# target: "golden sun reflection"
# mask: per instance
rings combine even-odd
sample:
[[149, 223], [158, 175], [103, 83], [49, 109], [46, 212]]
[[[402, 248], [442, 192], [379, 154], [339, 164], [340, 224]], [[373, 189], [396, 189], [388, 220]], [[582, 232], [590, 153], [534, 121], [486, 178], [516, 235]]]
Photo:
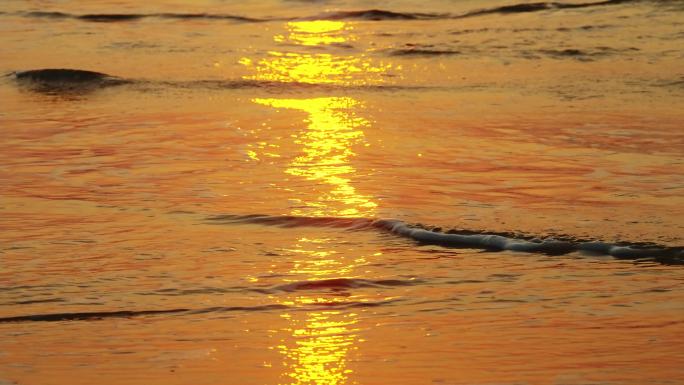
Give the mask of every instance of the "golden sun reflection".
[[347, 368], [347, 358], [349, 351], [357, 349], [355, 343], [357, 338], [355, 334], [356, 314], [331, 310], [331, 311], [310, 312], [306, 314], [305, 326], [291, 331], [296, 343], [296, 348], [291, 348], [284, 345], [279, 346], [280, 350], [288, 359], [289, 372], [287, 374], [293, 384], [340, 385], [346, 382], [351, 370]]
[[273, 39], [277, 42], [290, 42], [296, 44], [307, 46], [311, 46], [331, 44], [339, 44], [351, 41], [356, 40], [355, 35], [351, 34], [353, 26], [346, 22], [340, 21], [335, 21], [319, 20], [317, 21], [305, 21], [291, 22], [287, 24], [288, 28], [290, 32], [288, 36], [282, 35], [276, 35]]
[[[377, 63], [364, 54], [352, 55], [335, 55], [328, 53], [307, 53], [270, 51], [267, 58], [260, 60], [255, 64], [250, 58], [240, 58], [240, 63], [252, 69], [256, 73], [242, 77], [250, 80], [320, 84], [357, 85], [371, 85], [383, 83], [387, 79], [385, 75], [393, 68], [392, 64]], [[287, 24], [288, 35], [275, 35], [274, 40], [281, 43], [289, 43], [301, 46], [317, 46], [335, 44], [348, 44], [358, 39], [353, 33], [353, 28], [347, 22], [318, 20], [314, 21], [291, 22]]]
[[303, 197], [302, 208], [293, 209], [292, 214], [306, 216], [343, 216], [347, 217], [362, 216], [370, 217], [374, 215], [377, 204], [368, 197], [357, 193], [349, 178], [357, 172], [349, 162], [349, 158], [356, 154], [352, 150], [353, 145], [360, 142], [363, 137], [363, 132], [360, 128], [369, 125], [366, 120], [355, 115], [353, 111], [359, 102], [347, 97], [339, 98], [299, 99], [254, 99], [254, 102], [276, 108], [284, 108], [301, 110], [308, 113], [307, 128], [295, 141], [303, 146], [303, 155], [297, 157], [286, 170], [288, 174], [302, 177], [308, 180], [321, 182], [333, 188], [328, 192], [324, 192], [313, 198]]
[[[377, 205], [372, 198], [358, 192], [353, 184], [359, 173], [350, 161], [356, 155], [355, 149], [364, 148], [364, 130], [369, 128], [370, 122], [357, 114], [363, 107], [361, 102], [351, 97], [328, 96], [315, 98], [255, 98], [252, 102], [273, 108], [301, 111], [305, 113], [304, 126], [291, 136], [302, 151], [294, 158], [276, 152], [287, 147], [261, 142], [248, 155], [256, 161], [265, 156], [274, 159], [292, 159], [285, 168], [285, 173], [310, 183], [297, 183], [285, 190], [296, 192], [290, 214], [295, 216], [375, 217]], [[284, 356], [285, 383], [301, 385], [341, 385], [347, 383], [352, 371], [349, 367], [349, 353], [358, 348], [358, 315], [348, 310], [339, 310], [342, 305], [369, 301], [365, 296], [352, 293], [344, 285], [330, 289], [300, 291], [287, 297], [273, 296], [273, 300], [296, 308], [311, 308], [307, 312], [298, 311], [282, 314], [291, 326], [282, 330], [287, 333], [276, 347]], [[269, 52], [267, 57], [256, 62], [244, 57], [239, 61], [254, 72], [245, 79], [278, 82], [292, 82], [341, 86], [361, 86], [385, 83], [387, 72], [393, 69], [391, 64], [376, 63], [364, 54], [352, 55], [335, 55], [325, 52], [310, 53], [311, 46], [340, 49], [352, 48], [350, 44], [356, 40], [351, 23], [339, 21], [302, 21], [286, 23], [287, 35], [276, 35], [274, 39], [285, 46], [306, 48], [307, 52]], [[288, 252], [293, 256], [286, 281], [315, 281], [342, 282], [355, 276], [355, 271], [368, 262], [363, 256], [350, 257], [329, 246], [330, 240], [325, 238], [300, 238]]]
[[294, 264], [290, 272], [300, 275], [304, 275], [313, 279], [324, 279], [350, 275], [355, 268], [366, 263], [366, 259], [361, 257], [350, 260], [341, 255], [336, 251], [327, 249], [326, 244], [331, 240], [326, 238], [307, 238], [305, 237], [300, 239], [293, 249], [287, 249], [285, 250], [296, 255], [300, 255], [302, 259], [294, 259]]
[[[337, 293], [316, 295], [306, 294], [293, 296], [285, 300], [279, 299], [282, 304], [297, 307], [318, 307], [323, 309], [316, 311], [287, 313], [280, 316], [289, 321], [292, 326], [287, 331], [289, 336], [283, 339], [277, 348], [286, 358], [284, 364], [287, 369], [285, 374], [290, 384], [305, 385], [344, 385], [352, 371], [348, 366], [348, 356], [351, 351], [358, 349], [358, 314], [351, 312], [341, 311], [333, 308], [334, 305], [342, 305], [351, 301], [364, 301], [362, 297]], [[305, 277], [313, 281], [349, 276], [354, 269], [366, 263], [366, 259], [362, 257], [350, 260], [328, 249], [327, 245], [330, 240], [323, 238], [301, 238], [290, 251], [301, 257], [295, 259], [290, 273]]]

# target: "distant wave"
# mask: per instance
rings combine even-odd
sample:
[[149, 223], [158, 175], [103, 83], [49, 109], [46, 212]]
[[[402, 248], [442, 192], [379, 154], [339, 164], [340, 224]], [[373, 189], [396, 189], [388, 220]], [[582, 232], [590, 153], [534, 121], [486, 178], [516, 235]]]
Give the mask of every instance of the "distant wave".
[[639, 51], [639, 49], [634, 47], [619, 49], [608, 47], [599, 47], [593, 50], [568, 49], [556, 50], [551, 49], [539, 50], [539, 53], [558, 58], [568, 58], [589, 59], [599, 57], [605, 57], [617, 54], [624, 55], [625, 53]]
[[370, 10], [348, 11], [331, 12], [306, 18], [307, 19], [343, 20], [371, 20], [375, 21], [388, 20], [418, 20], [441, 19], [450, 18], [453, 16], [449, 14], [427, 13], [392, 12], [387, 10], [371, 9]]
[[664, 264], [679, 265], [684, 264], [684, 247], [669, 247], [660, 245], [631, 242], [609, 243], [596, 240], [581, 240], [570, 237], [546, 238], [520, 235], [513, 233], [500, 233], [454, 229], [446, 231], [423, 225], [413, 225], [397, 220], [385, 219], [283, 216], [251, 215], [219, 215], [207, 218], [207, 222], [216, 224], [247, 223], [286, 227], [300, 227], [304, 226], [345, 228], [351, 230], [380, 229], [421, 243], [459, 248], [474, 248], [495, 251], [505, 250], [552, 255], [561, 255], [573, 252], [581, 252], [611, 256], [618, 259], [636, 260], [640, 259], [649, 260]]
[[[147, 18], [154, 18], [183, 20], [198, 19], [254, 23], [259, 22], [305, 20], [366, 20], [373, 21], [396, 20], [429, 20], [466, 18], [496, 14], [502, 15], [566, 9], [573, 9], [624, 4], [629, 3], [643, 2], [646, 0], [605, 0], [585, 3], [544, 2], [528, 3], [519, 3], [491, 8], [473, 10], [460, 14], [416, 12], [397, 12], [388, 10], [374, 9], [328, 12], [312, 16], [259, 18], [232, 14], [192, 13], [111, 13], [76, 14], [54, 11], [30, 11], [13, 13], [17, 15], [35, 18], [70, 19], [90, 22], [108, 23], [123, 22], [132, 22]], [[10, 13], [0, 13], [6, 15]]]
[[412, 48], [407, 48], [390, 50], [388, 53], [393, 56], [429, 56], [427, 57], [436, 56], [443, 56], [458, 55], [463, 53], [461, 51], [453, 50], [442, 50], [436, 49], [418, 48], [410, 47]]
[[184, 20], [195, 19], [218, 20], [255, 23], [256, 22], [279, 21], [308, 20], [369, 20], [373, 21], [388, 20], [420, 20], [449, 18], [453, 15], [445, 14], [419, 13], [408, 13], [374, 9], [364, 10], [329, 12], [312, 16], [271, 18], [258, 18], [228, 14], [190, 13], [140, 13], [120, 14], [116, 13], [78, 14], [50, 11], [40, 11], [22, 12], [18, 14], [27, 17], [61, 19], [71, 19], [83, 21], [107, 23], [136, 21], [147, 18], [155, 18]]
[[142, 14], [138, 13], [134, 14], [110, 14], [106, 13], [96, 14], [74, 14], [61, 12], [45, 11], [32, 11], [30, 12], [22, 12], [21, 15], [28, 17], [44, 18], [63, 19], [73, 19], [91, 22], [101, 22], [105, 23], [112, 22], [122, 22], [135, 21], [146, 18], [178, 19], [183, 20], [197, 19], [218, 20], [225, 20], [241, 22], [260, 22], [268, 20], [235, 15], [225, 14], [189, 13], [152, 13]]
[[643, 0], [607, 0], [601, 1], [575, 4], [575, 3], [548, 2], [522, 3], [472, 11], [458, 16], [458, 18], [462, 18], [495, 14], [511, 14], [535, 12], [560, 9], [575, 9], [602, 6], [626, 4], [627, 3], [643, 2]]
[[595, 25], [585, 25], [574, 27], [539, 28], [513, 28], [491, 27], [486, 27], [474, 29], [460, 29], [448, 32], [452, 35], [460, 35], [486, 33], [502, 33], [507, 34], [511, 33], [532, 32], [567, 32], [590, 31], [610, 29], [616, 27], [615, 25], [607, 24], [599, 24]]
[[[591, 49], [577, 49], [573, 48], [557, 49], [519, 50], [518, 54], [525, 58], [532, 59], [538, 59], [542, 56], [560, 60], [564, 59], [582, 61], [593, 61], [612, 57], [616, 55], [622, 56], [639, 51], [639, 49], [634, 47], [619, 49], [608, 47], [598, 47]], [[482, 55], [482, 51], [457, 50], [447, 49], [438, 49], [430, 47], [412, 46], [392, 49], [386, 51], [387, 54], [392, 56], [413, 57], [424, 57], [447, 56], [462, 55], [466, 56], [475, 55]]]

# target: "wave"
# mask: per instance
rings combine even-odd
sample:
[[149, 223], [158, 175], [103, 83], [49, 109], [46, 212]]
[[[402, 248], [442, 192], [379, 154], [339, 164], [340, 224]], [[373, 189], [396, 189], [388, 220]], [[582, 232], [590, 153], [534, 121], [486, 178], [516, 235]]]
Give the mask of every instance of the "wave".
[[340, 301], [318, 302], [307, 304], [304, 306], [292, 306], [281, 304], [273, 304], [254, 306], [240, 306], [214, 307], [195, 309], [184, 308], [155, 310], [132, 310], [89, 312], [75, 312], [40, 314], [36, 314], [7, 317], [0, 317], [0, 323], [45, 322], [80, 321], [91, 321], [115, 318], [132, 318], [148, 316], [177, 315], [191, 315], [232, 312], [261, 312], [277, 310], [306, 311], [322, 308], [347, 309], [377, 307], [394, 303], [399, 300], [395, 300], [369, 301]]
[[13, 76], [16, 81], [22, 86], [32, 91], [51, 94], [63, 94], [87, 92], [109, 87], [134, 83], [132, 80], [125, 79], [99, 72], [86, 70], [70, 69], [39, 69], [9, 73], [8, 76]]
[[472, 248], [493, 251], [512, 251], [552, 255], [562, 255], [574, 252], [611, 256], [617, 259], [638, 260], [647, 260], [670, 265], [684, 265], [684, 247], [671, 247], [654, 244], [631, 242], [610, 243], [597, 240], [582, 240], [569, 237], [539, 237], [522, 235], [515, 233], [503, 233], [455, 229], [444, 231], [440, 228], [416, 224], [409, 224], [399, 220], [387, 219], [280, 216], [255, 215], [219, 215], [206, 218], [207, 223], [223, 224], [247, 223], [291, 228], [296, 227], [321, 227], [344, 228], [348, 230], [357, 230], [378, 229], [425, 244], [456, 248]]
[[136, 21], [147, 18], [175, 19], [180, 20], [198, 19], [213, 20], [226, 20], [240, 22], [252, 22], [308, 20], [367, 20], [371, 21], [392, 20], [420, 20], [450, 18], [450, 14], [396, 12], [376, 9], [330, 12], [311, 16], [299, 17], [257, 18], [228, 14], [190, 13], [140, 13], [120, 14], [116, 13], [78, 14], [50, 11], [40, 11], [22, 12], [18, 14], [25, 17], [60, 19], [71, 19], [90, 22], [102, 22], [107, 23]]
[[343, 89], [372, 90], [389, 91], [434, 88], [423, 86], [371, 85], [355, 85], [297, 82], [287, 82], [241, 79], [174, 81], [159, 81], [140, 79], [128, 79], [95, 71], [76, 69], [37, 69], [33, 70], [11, 72], [5, 76], [13, 78], [21, 86], [30, 91], [49, 94], [81, 94], [115, 86], [129, 85], [143, 91], [160, 87], [188, 89], [231, 90], [236, 89], [262, 89], [273, 92], [283, 91], [287, 92], [300, 90], [321, 91], [329, 91]]
[[377, 280], [373, 280], [354, 278], [336, 278], [330, 279], [303, 281], [292, 282], [269, 289], [261, 289], [257, 291], [268, 294], [279, 291], [288, 292], [314, 290], [325, 290], [340, 291], [349, 289], [364, 288], [378, 288], [387, 287], [412, 286], [423, 282], [419, 280], [399, 280], [395, 279]]
[[429, 57], [434, 56], [438, 56], [459, 55], [463, 53], [461, 51], [453, 50], [438, 50], [434, 49], [412, 48], [407, 48], [403, 49], [396, 49], [389, 51], [389, 54], [393, 56], [427, 56]]
[[639, 51], [639, 48], [631, 47], [623, 49], [619, 49], [608, 47], [598, 47], [593, 50], [567, 49], [558, 50], [554, 49], [548, 49], [540, 50], [537, 52], [550, 57], [560, 59], [570, 58], [587, 61], [596, 58], [601, 58], [616, 55], [624, 55], [631, 52]]
[[496, 14], [513, 14], [565, 9], [575, 9], [602, 6], [616, 5], [639, 2], [644, 0], [604, 0], [602, 1], [583, 3], [572, 3], [550, 2], [523, 3], [501, 6], [493, 8], [482, 9], [468, 12], [457, 17], [459, 18], [463, 18]]
[[20, 12], [21, 16], [39, 18], [66, 19], [72, 19], [91, 22], [102, 22], [106, 23], [135, 21], [146, 18], [178, 19], [181, 20], [202, 19], [213, 20], [225, 20], [241, 22], [260, 22], [269, 20], [228, 14], [187, 13], [176, 13], [118, 14], [114, 13], [110, 14], [106, 13], [98, 14], [80, 14], [82, 15], [61, 12], [45, 11]]
[[37, 70], [31, 70], [12, 73], [18, 81], [26, 81], [43, 82], [48, 83], [53, 82], [57, 83], [62, 82], [76, 83], [113, 82], [118, 83], [125, 82], [125, 80], [106, 74], [94, 71], [74, 69], [41, 69]]
[[293, 17], [281, 17], [261, 18], [229, 14], [192, 13], [111, 13], [75, 14], [56, 11], [30, 11], [13, 13], [24, 17], [60, 19], [70, 19], [88, 22], [109, 23], [138, 21], [142, 19], [151, 18], [178, 20], [189, 20], [196, 19], [252, 23], [278, 21], [311, 20], [365, 20], [369, 21], [402, 20], [407, 21], [422, 20], [456, 19], [497, 14], [503, 15], [567, 9], [574, 9], [642, 2], [646, 0], [604, 0], [586, 3], [538, 2], [532, 3], [519, 3], [470, 11], [460, 14], [415, 12], [400, 12], [378, 9], [373, 9], [331, 12], [311, 16]]
[[159, 310], [139, 310], [135, 311], [131, 310], [114, 311], [92, 312], [57, 313], [45, 314], [38, 314], [8, 317], [0, 317], [0, 323], [31, 322], [49, 322], [70, 321], [93, 320], [99, 320], [111, 318], [131, 318], [145, 316], [150, 316], [172, 314], [195, 314], [225, 312], [250, 311], [259, 311], [280, 310], [289, 308], [289, 306], [278, 304], [267, 305], [247, 307], [240, 306], [228, 307], [215, 307], [199, 309], [188, 309], [184, 308]]
[[[252, 292], [263, 294], [273, 294], [285, 292], [316, 290], [341, 291], [360, 288], [376, 288], [406, 286], [411, 286], [424, 283], [423, 281], [414, 279], [403, 280], [393, 279], [380, 279], [376, 280], [357, 278], [335, 278], [331, 279], [310, 280], [290, 282], [272, 287], [254, 287], [250, 286], [228, 287], [204, 287], [188, 289], [167, 288], [149, 292], [141, 292], [136, 294], [141, 295], [168, 296], [182, 296], [202, 294], [224, 294], [229, 293]], [[38, 300], [34, 302], [63, 302], [62, 298], [57, 300]]]
[[38, 314], [21, 316], [5, 317], [0, 318], [0, 323], [27, 322], [35, 322], [39, 321], [48, 322], [64, 321], [83, 320], [90, 320], [110, 318], [129, 318], [138, 316], [157, 315], [163, 314], [182, 313], [189, 312], [189, 309], [171, 309], [167, 310], [152, 310], [130, 311], [91, 312], [58, 313], [46, 314]]
[[395, 12], [386, 10], [372, 9], [367, 10], [331, 12], [307, 18], [313, 20], [319, 19], [330, 20], [370, 20], [374, 21], [389, 20], [421, 20], [440, 19], [451, 18], [451, 14], [429, 13]]
[[363, 229], [373, 226], [374, 220], [366, 218], [321, 217], [310, 217], [283, 215], [284, 216], [272, 216], [256, 214], [246, 215], [238, 215], [226, 214], [224, 215], [216, 215], [206, 218], [210, 223], [219, 224], [246, 223], [259, 224], [282, 227], [329, 227], [351, 229]]

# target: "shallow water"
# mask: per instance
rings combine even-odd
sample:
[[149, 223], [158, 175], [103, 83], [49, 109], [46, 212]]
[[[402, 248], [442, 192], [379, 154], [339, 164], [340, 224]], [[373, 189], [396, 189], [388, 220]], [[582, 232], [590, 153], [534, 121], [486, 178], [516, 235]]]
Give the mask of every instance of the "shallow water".
[[[616, 1], [547, 3], [503, 1], [249, 1], [238, 4], [208, 0], [197, 2], [138, 2], [5, 1], [0, 17], [0, 99], [0, 143], [0, 384], [504, 384], [676, 384], [684, 381], [684, 224], [683, 7], [680, 1]], [[22, 72], [52, 68], [98, 71], [92, 75], [76, 72]]]

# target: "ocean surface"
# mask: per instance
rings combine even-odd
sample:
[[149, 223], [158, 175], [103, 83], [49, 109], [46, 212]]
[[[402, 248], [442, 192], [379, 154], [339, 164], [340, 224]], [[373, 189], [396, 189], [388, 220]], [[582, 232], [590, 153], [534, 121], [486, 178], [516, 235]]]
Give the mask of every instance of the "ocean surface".
[[550, 384], [555, 385], [684, 384], [684, 1], [623, 0], [546, 2], [514, 0], [359, 1], [355, 0], [137, 1], [3, 0], [0, 13], [0, 385], [103, 384], [219, 385]]

